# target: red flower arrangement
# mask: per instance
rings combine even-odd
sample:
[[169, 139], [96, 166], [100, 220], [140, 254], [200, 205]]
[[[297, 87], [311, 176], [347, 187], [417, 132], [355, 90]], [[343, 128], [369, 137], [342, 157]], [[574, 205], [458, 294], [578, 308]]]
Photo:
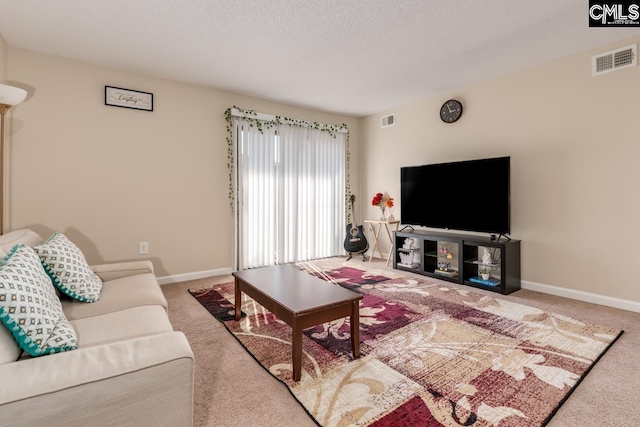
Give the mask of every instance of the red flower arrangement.
[[387, 207], [392, 208], [394, 205], [394, 200], [386, 191], [383, 195], [383, 193], [378, 193], [373, 197], [372, 202], [372, 206], [375, 206], [380, 207], [383, 212], [384, 212]]

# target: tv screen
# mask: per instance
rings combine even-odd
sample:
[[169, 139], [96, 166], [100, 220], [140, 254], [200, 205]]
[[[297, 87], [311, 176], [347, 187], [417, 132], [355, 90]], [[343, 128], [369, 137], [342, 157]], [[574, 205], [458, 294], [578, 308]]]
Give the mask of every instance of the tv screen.
[[495, 158], [405, 167], [401, 167], [401, 184], [400, 207], [402, 224], [435, 228], [502, 234], [510, 234], [510, 157]]

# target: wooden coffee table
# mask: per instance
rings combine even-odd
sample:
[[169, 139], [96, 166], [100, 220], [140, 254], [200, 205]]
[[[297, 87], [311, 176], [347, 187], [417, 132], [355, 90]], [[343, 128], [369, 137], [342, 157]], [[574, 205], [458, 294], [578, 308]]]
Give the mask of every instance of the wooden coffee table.
[[302, 334], [303, 329], [344, 317], [350, 316], [352, 351], [355, 358], [360, 357], [359, 316], [359, 302], [364, 296], [308, 274], [288, 265], [277, 266], [239, 271], [233, 273], [235, 280], [235, 320], [241, 320], [241, 292], [245, 293], [292, 328], [292, 343], [293, 377], [294, 381], [299, 381], [301, 376], [302, 350]]

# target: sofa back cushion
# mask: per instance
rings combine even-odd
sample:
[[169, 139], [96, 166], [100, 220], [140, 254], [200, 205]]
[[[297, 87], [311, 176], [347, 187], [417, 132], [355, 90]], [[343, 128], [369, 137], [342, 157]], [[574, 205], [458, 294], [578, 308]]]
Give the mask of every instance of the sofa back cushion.
[[21, 356], [22, 350], [15, 339], [11, 333], [7, 328], [0, 324], [0, 365], [11, 362], [15, 362]]
[[40, 244], [44, 242], [43, 238], [36, 233], [29, 229], [20, 229], [4, 234], [0, 236], [0, 257], [5, 257], [15, 245], [21, 243], [31, 247]]

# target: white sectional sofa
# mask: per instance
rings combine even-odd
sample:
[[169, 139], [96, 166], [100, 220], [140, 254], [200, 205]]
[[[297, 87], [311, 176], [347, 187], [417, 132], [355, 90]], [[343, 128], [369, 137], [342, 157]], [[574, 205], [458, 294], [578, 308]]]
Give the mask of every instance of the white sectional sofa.
[[[184, 333], [173, 331], [167, 313], [167, 302], [158, 284], [151, 261], [140, 261], [90, 267], [103, 281], [99, 302], [88, 303], [60, 296], [64, 314], [77, 334], [77, 349], [34, 357], [23, 352], [9, 329], [0, 322], [0, 426], [191, 426], [193, 417], [193, 387], [194, 357]], [[0, 236], [0, 254], [3, 258], [19, 242], [31, 247], [44, 243], [43, 238], [31, 230], [19, 230]]]

